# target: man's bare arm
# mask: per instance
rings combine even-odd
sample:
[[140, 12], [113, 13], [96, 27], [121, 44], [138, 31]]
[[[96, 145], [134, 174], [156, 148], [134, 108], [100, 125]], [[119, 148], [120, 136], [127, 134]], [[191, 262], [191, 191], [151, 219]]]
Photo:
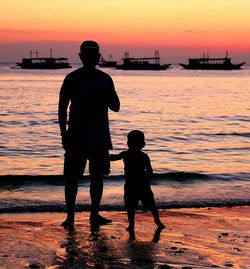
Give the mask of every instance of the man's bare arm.
[[119, 98], [115, 90], [114, 84], [111, 78], [110, 80], [110, 85], [108, 100], [108, 105], [111, 110], [115, 112], [118, 112], [120, 109], [120, 103]]
[[60, 93], [58, 109], [58, 115], [60, 130], [62, 138], [62, 143], [64, 147], [64, 140], [66, 135], [67, 125], [67, 111], [69, 103], [69, 98], [66, 93], [65, 88], [65, 84], [63, 84]]

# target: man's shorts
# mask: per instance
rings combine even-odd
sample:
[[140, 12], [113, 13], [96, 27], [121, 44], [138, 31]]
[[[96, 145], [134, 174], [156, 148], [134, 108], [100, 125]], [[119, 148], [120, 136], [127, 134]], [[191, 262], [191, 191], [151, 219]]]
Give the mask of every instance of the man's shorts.
[[66, 179], [72, 180], [76, 180], [76, 181], [82, 178], [86, 165], [88, 159], [89, 162], [89, 172], [91, 177], [99, 176], [103, 176], [105, 174], [109, 174], [110, 165], [109, 158], [109, 154], [108, 150], [96, 150], [76, 151], [66, 150], [65, 154], [64, 165], [64, 175]]

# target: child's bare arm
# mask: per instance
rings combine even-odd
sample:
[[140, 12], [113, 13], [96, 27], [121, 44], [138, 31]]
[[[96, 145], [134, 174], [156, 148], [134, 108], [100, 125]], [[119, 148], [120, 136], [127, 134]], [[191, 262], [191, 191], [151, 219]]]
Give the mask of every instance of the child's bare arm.
[[110, 154], [109, 157], [110, 161], [114, 161], [123, 159], [122, 153], [118, 153], [120, 154]]
[[146, 174], [149, 179], [150, 179], [153, 174], [153, 170], [151, 164], [151, 162], [148, 156], [147, 155], [146, 162]]

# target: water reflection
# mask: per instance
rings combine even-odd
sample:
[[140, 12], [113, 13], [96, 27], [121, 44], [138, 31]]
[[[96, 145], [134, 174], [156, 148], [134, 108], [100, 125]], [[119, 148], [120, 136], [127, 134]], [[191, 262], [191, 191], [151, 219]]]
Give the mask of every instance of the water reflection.
[[154, 257], [157, 253], [158, 249], [158, 243], [160, 239], [161, 229], [156, 229], [151, 241], [143, 241], [137, 240], [134, 233], [130, 233], [127, 240], [127, 233], [124, 229], [124, 234], [121, 238], [114, 236], [110, 236], [110, 231], [106, 235], [105, 229], [98, 227], [91, 227], [89, 231], [69, 230], [65, 231], [65, 239], [61, 242], [60, 246], [63, 251], [64, 252], [56, 257], [56, 269], [75, 268], [109, 268], [109, 266], [114, 266], [111, 268], [129, 268], [134, 266], [137, 268], [156, 268], [156, 263]]
[[[130, 72], [122, 72], [118, 70], [109, 70], [114, 80], [122, 104], [120, 114], [110, 113], [112, 138], [115, 150], [120, 151], [126, 147], [126, 134], [133, 129], [140, 129], [144, 131], [148, 140], [145, 149], [149, 153], [156, 172], [163, 172], [167, 169], [180, 171], [202, 171], [206, 173], [214, 173], [249, 172], [250, 163], [248, 151], [250, 119], [249, 114], [249, 105], [250, 93], [248, 89], [250, 73], [249, 69], [233, 72], [188, 72], [174, 68], [160, 73], [146, 72], [139, 72], [135, 74]], [[0, 66], [0, 90], [1, 108], [0, 123], [2, 128], [1, 141], [2, 154], [1, 159], [1, 174], [61, 174], [63, 163], [63, 151], [60, 145], [60, 134], [57, 122], [57, 107], [59, 90], [66, 71], [51, 72], [47, 71], [40, 72], [17, 70], [6, 70]], [[112, 174], [123, 174], [122, 164], [117, 162], [112, 165]]]
[[61, 248], [64, 249], [64, 254], [57, 258], [57, 265], [59, 269], [72, 268], [106, 268], [105, 266], [115, 259], [111, 248], [107, 246], [107, 238], [103, 232], [100, 232], [100, 228], [97, 226], [90, 228], [89, 233], [85, 231], [83, 233], [73, 229], [68, 230], [64, 239], [61, 244]]
[[125, 256], [127, 256], [129, 266], [132, 266], [130, 267], [136, 266], [140, 268], [156, 268], [156, 262], [154, 257], [157, 253], [157, 243], [159, 242], [162, 229], [156, 229], [152, 239], [151, 242], [137, 240], [135, 231], [130, 231], [129, 234], [129, 239], [126, 246], [125, 251]]

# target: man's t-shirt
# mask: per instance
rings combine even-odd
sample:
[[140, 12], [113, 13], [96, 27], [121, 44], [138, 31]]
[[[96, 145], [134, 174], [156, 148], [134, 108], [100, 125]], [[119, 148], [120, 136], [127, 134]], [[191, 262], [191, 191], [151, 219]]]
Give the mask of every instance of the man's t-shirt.
[[84, 68], [80, 68], [67, 75], [62, 86], [60, 94], [60, 98], [67, 98], [70, 102], [69, 117], [67, 134], [70, 140], [71, 146], [83, 149], [111, 149], [112, 145], [109, 128], [108, 112], [108, 108], [116, 104], [119, 100], [115, 91], [113, 81], [109, 75], [97, 69], [90, 71], [84, 70]]

